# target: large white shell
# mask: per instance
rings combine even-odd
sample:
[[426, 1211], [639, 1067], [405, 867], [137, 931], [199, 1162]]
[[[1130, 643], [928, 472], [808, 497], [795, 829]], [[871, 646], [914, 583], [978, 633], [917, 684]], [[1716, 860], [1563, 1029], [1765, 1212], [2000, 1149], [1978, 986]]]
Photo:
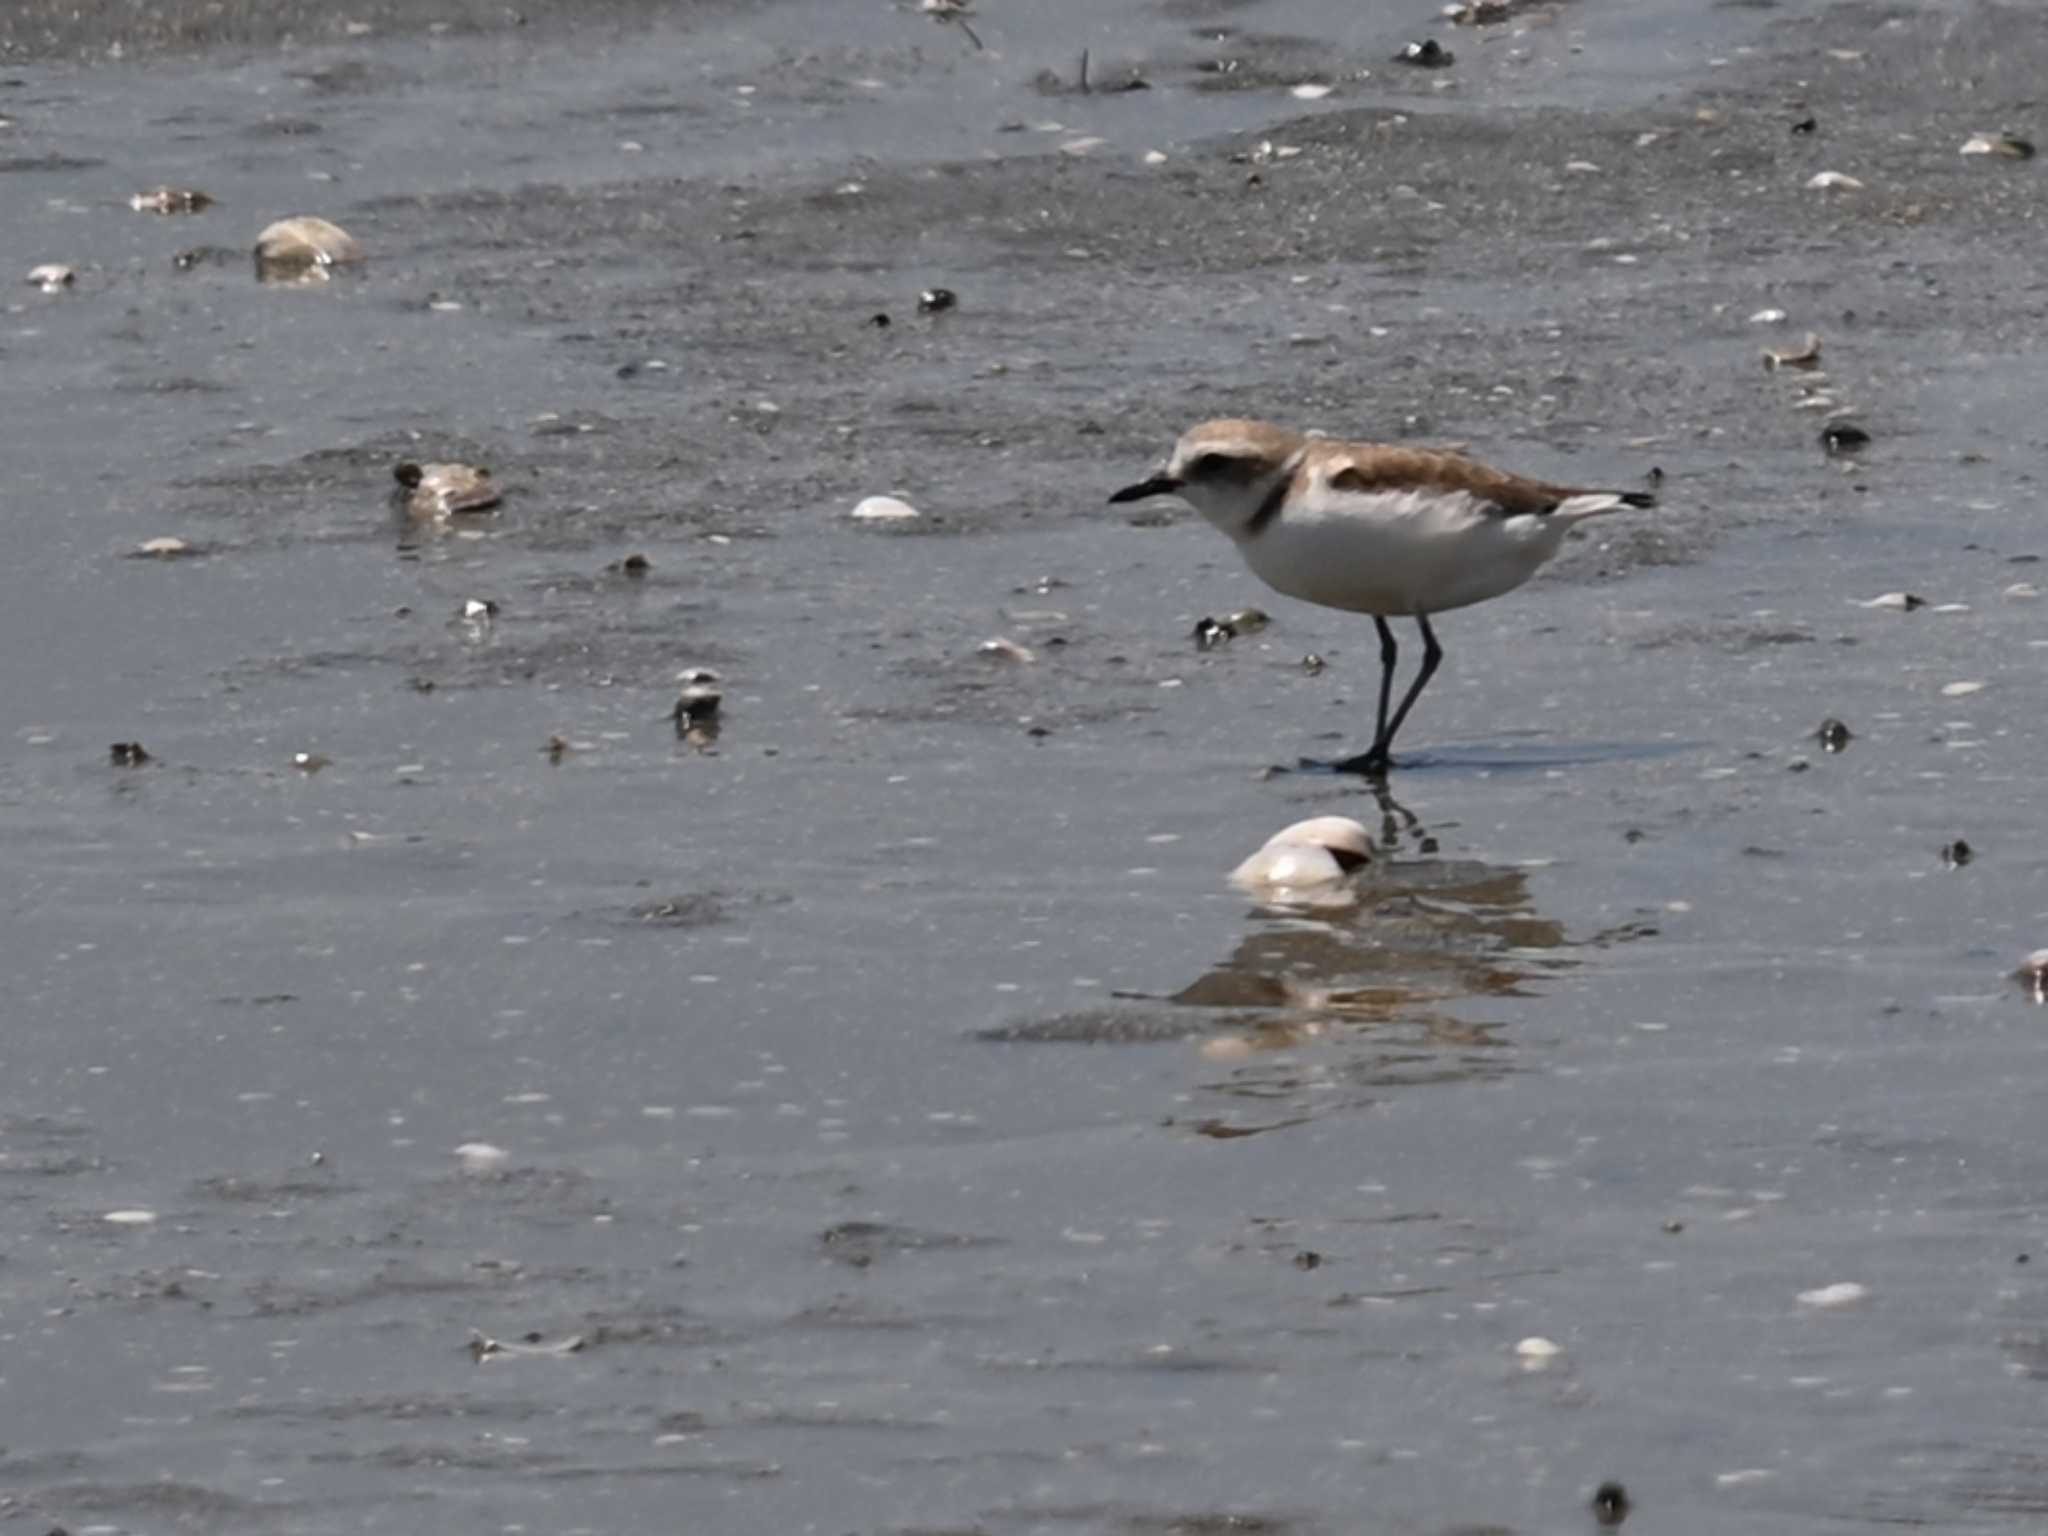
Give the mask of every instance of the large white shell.
[[1294, 891], [1327, 899], [1345, 884], [1349, 875], [1346, 865], [1370, 860], [1371, 840], [1363, 825], [1348, 817], [1324, 816], [1297, 822], [1281, 830], [1231, 872], [1230, 880], [1241, 888], [1262, 896]]

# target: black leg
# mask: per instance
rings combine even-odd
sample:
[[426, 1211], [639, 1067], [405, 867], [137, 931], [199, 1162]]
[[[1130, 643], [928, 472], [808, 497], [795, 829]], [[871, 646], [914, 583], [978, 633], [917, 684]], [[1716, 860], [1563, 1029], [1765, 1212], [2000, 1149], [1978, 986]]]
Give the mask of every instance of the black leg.
[[1417, 622], [1424, 640], [1425, 650], [1419, 673], [1407, 692], [1387, 729], [1368, 755], [1380, 757], [1383, 768], [1389, 761], [1392, 742], [1422, 692], [1441, 664], [1443, 651], [1425, 615], [1417, 615]]
[[1375, 748], [1386, 738], [1392, 687], [1398, 655], [1398, 649], [1394, 633], [1383, 616], [1374, 615], [1374, 621], [1380, 637], [1382, 670], [1375, 730], [1373, 739]]

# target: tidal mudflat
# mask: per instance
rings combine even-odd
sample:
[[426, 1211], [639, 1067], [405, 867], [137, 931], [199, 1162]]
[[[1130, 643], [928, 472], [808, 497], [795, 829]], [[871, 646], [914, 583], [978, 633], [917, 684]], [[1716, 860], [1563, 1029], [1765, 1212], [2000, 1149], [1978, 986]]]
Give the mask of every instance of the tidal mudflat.
[[[181, 6], [34, 4], [0, 17], [0, 413], [9, 469], [0, 845], [14, 874], [0, 1084], [0, 1510], [31, 1530], [1100, 1533], [1668, 1530], [2031, 1529], [2043, 1518], [2042, 1021], [2012, 969], [2044, 942], [2041, 160], [1964, 148], [1980, 134], [2030, 140], [2048, 42], [2024, 7], [1575, 0], [1459, 27], [1427, 5], [989, 2], [961, 29], [888, 4]], [[1449, 653], [1389, 787], [1273, 769], [1362, 747], [1379, 671], [1371, 624], [1271, 598], [1191, 515], [1104, 503], [1193, 420], [1231, 414], [1471, 450], [1532, 475], [1659, 488], [1660, 509], [1601, 525], [1526, 589], [1441, 624]], [[1276, 830], [1321, 815], [1357, 819], [1373, 847], [1345, 902], [1272, 905], [1225, 878]], [[307, 283], [258, 283], [256, 237], [295, 215], [331, 220], [363, 253]], [[397, 465], [487, 467], [495, 507], [406, 510]], [[1200, 645], [1197, 626], [1258, 606], [1271, 620]], [[194, 212], [135, 210], [158, 187], [204, 192]]]

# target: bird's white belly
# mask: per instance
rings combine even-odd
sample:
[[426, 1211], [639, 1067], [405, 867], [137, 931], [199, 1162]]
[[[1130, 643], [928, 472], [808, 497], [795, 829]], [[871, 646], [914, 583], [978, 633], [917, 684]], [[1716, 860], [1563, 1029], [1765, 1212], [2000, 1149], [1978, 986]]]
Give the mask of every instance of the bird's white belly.
[[1238, 545], [1253, 573], [1284, 595], [1336, 609], [1383, 615], [1434, 614], [1502, 595], [1525, 582], [1560, 546], [1564, 523], [1528, 514], [1504, 516], [1465, 492], [1408, 491], [1365, 494], [1325, 492], [1288, 507], [1262, 530], [1241, 539]]

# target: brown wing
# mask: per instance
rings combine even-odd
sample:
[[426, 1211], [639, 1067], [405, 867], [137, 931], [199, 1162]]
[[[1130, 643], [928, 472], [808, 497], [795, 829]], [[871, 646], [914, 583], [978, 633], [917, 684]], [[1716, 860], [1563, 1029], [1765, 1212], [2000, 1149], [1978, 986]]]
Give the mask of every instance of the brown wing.
[[1390, 447], [1357, 454], [1327, 475], [1330, 486], [1352, 493], [1379, 493], [1430, 489], [1468, 492], [1505, 515], [1548, 514], [1575, 491], [1497, 470], [1453, 453], [1435, 450]]

